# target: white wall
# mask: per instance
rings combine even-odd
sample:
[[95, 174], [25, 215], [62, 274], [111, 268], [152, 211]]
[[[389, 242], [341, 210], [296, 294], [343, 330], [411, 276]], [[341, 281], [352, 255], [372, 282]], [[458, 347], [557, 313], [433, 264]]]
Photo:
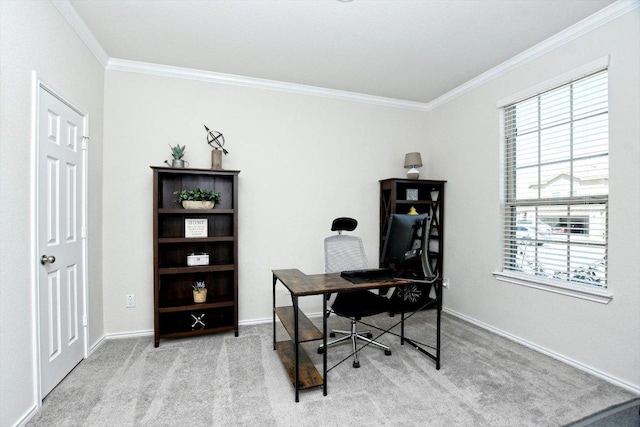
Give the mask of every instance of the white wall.
[[[636, 390], [640, 388], [640, 182], [640, 8], [631, 12], [433, 111], [428, 114], [427, 138], [430, 157], [438, 160], [432, 167], [434, 177], [448, 179], [447, 189], [445, 275], [451, 279], [451, 288], [445, 291], [444, 305], [450, 310], [591, 368]], [[610, 289], [614, 299], [606, 305], [497, 281], [491, 273], [499, 269], [500, 240], [501, 142], [497, 101], [600, 58], [611, 54], [609, 74], [610, 96], [610, 170], [609, 267]]]
[[0, 137], [2, 152], [0, 180], [0, 281], [0, 425], [9, 426], [18, 422], [37, 407], [34, 349], [34, 292], [32, 278], [33, 267], [31, 221], [32, 203], [30, 199], [32, 170], [31, 160], [32, 150], [31, 140], [32, 70], [89, 115], [89, 128], [91, 139], [89, 158], [90, 184], [89, 261], [89, 300], [90, 344], [103, 337], [101, 262], [101, 202], [103, 87], [104, 69], [89, 52], [50, 2], [40, 1], [0, 1]]
[[[403, 161], [406, 150], [420, 150], [424, 143], [424, 113], [309, 96], [229, 86], [197, 81], [112, 71], [108, 71], [105, 85], [104, 266], [105, 326], [106, 333], [152, 330], [153, 326], [152, 211], [152, 165], [162, 165], [170, 156], [169, 144], [186, 144], [186, 158], [192, 167], [210, 168], [211, 147], [207, 146], [203, 124], [224, 134], [229, 155], [223, 158], [223, 168], [241, 170], [239, 177], [239, 317], [241, 321], [271, 318], [271, 269], [298, 268], [307, 273], [323, 272], [323, 238], [330, 234], [331, 221], [337, 216], [353, 216], [359, 220], [358, 232], [364, 237], [370, 263], [376, 266], [379, 213], [379, 179], [404, 176]], [[125, 309], [125, 294], [136, 294], [137, 308]], [[318, 299], [308, 308], [319, 312], [322, 301]]]

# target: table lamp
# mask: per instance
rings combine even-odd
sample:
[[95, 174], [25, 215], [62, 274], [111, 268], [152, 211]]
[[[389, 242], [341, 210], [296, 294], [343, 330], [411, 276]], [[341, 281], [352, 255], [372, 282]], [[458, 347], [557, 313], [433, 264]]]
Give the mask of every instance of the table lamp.
[[418, 179], [420, 174], [416, 168], [423, 166], [420, 152], [413, 152], [405, 154], [404, 168], [409, 169], [407, 173], [408, 179]]

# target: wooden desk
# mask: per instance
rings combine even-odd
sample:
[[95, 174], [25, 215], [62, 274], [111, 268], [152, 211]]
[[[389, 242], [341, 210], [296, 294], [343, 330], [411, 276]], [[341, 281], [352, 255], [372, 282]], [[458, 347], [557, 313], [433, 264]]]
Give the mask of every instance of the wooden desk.
[[[299, 390], [323, 385], [323, 395], [327, 394], [327, 351], [323, 351], [323, 372], [321, 376], [312, 361], [300, 347], [300, 343], [323, 339], [323, 348], [327, 349], [327, 298], [323, 298], [323, 330], [321, 331], [299, 310], [298, 297], [330, 294], [336, 292], [344, 292], [395, 287], [412, 284], [413, 282], [405, 280], [396, 280], [380, 282], [355, 284], [341, 277], [339, 273], [307, 275], [296, 269], [273, 270], [273, 344], [284, 364], [295, 390], [295, 401], [299, 402]], [[441, 281], [437, 280], [434, 286], [436, 293], [437, 325], [437, 345], [433, 347], [435, 354], [431, 353], [412, 340], [404, 336], [404, 310], [401, 310], [401, 332], [400, 337], [402, 346], [405, 341], [432, 359], [436, 362], [436, 369], [440, 369], [440, 324], [442, 301], [442, 290]], [[276, 285], [279, 280], [291, 293], [292, 306], [282, 307], [276, 307]], [[276, 341], [276, 314], [292, 340]]]

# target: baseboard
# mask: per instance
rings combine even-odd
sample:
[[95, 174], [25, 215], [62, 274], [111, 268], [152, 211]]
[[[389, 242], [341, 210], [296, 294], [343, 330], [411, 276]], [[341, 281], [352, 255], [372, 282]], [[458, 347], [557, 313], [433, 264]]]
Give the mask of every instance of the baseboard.
[[449, 309], [443, 307], [443, 311], [451, 315], [459, 318], [481, 328], [496, 334], [541, 353], [595, 376], [624, 389], [634, 393], [640, 394], [640, 386], [631, 384], [600, 371], [575, 360], [528, 341], [487, 324], [476, 319]]
[[[260, 324], [271, 323], [273, 320], [272, 316], [267, 318], [260, 318], [252, 319], [241, 321], [239, 321], [239, 326], [260, 325]], [[310, 314], [305, 313], [306, 318], [317, 318], [322, 316], [322, 312], [318, 312], [316, 313], [308, 313]], [[279, 320], [276, 315], [276, 321], [279, 322]]]
[[240, 321], [239, 322], [239, 326], [243, 326], [258, 325], [266, 323], [270, 323], [273, 321], [272, 317], [267, 317], [269, 318], [263, 318], [251, 319]]
[[27, 412], [15, 425], [14, 423], [14, 427], [22, 427], [24, 426], [36, 415], [40, 408], [40, 405], [35, 405], [27, 411]]
[[141, 331], [133, 331], [117, 333], [105, 334], [100, 337], [89, 349], [88, 356], [90, 356], [106, 341], [112, 339], [129, 338], [133, 337], [152, 336], [154, 334], [153, 330], [143, 330]]
[[90, 356], [101, 346], [104, 341], [106, 336], [104, 335], [103, 335], [92, 345], [91, 345], [88, 351], [88, 356]]
[[[89, 348], [89, 356], [102, 345], [106, 340], [137, 337], [151, 336], [155, 335], [153, 330], [141, 330], [139, 331], [132, 331], [115, 333], [105, 334], [95, 343]], [[266, 318], [258, 318], [239, 321], [239, 326], [244, 326], [259, 325], [273, 322], [272, 316]], [[306, 314], [307, 318], [314, 318], [321, 317], [321, 311], [316, 313]]]
[[[143, 330], [139, 331], [132, 331], [115, 333], [105, 334], [88, 350], [91, 355], [105, 340], [111, 339], [126, 338], [146, 336], [153, 336], [154, 332], [153, 330]], [[271, 316], [266, 318], [258, 318], [239, 321], [239, 326], [245, 326], [258, 325], [272, 322], [273, 320]], [[308, 318], [314, 318], [321, 317], [321, 312], [305, 314]]]
[[153, 336], [155, 332], [152, 330], [141, 330], [137, 331], [131, 331], [115, 333], [105, 334], [104, 339], [130, 338], [134, 337]]

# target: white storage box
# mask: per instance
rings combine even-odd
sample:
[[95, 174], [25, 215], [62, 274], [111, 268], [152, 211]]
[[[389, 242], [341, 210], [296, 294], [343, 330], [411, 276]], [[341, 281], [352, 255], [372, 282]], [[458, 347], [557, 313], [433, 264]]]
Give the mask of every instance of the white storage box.
[[209, 265], [209, 254], [205, 253], [192, 253], [187, 256], [187, 265], [190, 266], [196, 266]]

